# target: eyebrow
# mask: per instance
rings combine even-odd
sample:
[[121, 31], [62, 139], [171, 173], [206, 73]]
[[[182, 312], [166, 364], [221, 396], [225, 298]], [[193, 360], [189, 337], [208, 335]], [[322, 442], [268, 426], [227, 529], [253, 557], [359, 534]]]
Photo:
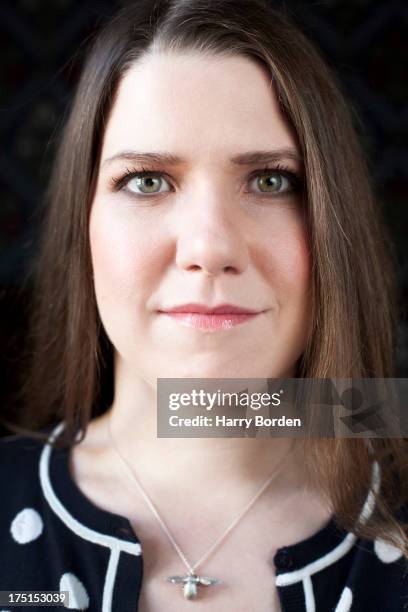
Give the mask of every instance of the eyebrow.
[[[241, 166], [249, 166], [255, 164], [261, 164], [277, 162], [284, 160], [292, 160], [298, 162], [302, 162], [302, 157], [295, 149], [291, 148], [280, 148], [282, 149], [253, 151], [240, 154], [230, 158], [230, 163]], [[130, 150], [126, 150], [117, 153], [103, 161], [102, 167], [115, 161], [149, 162], [159, 164], [164, 164], [176, 166], [187, 162], [188, 161], [176, 155], [165, 152], [139, 152]]]

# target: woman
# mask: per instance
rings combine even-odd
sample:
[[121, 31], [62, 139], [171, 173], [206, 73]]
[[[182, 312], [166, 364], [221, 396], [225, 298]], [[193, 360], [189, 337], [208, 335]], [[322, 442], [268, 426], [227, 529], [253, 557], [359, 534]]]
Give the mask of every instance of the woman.
[[87, 60], [57, 154], [49, 192], [49, 206], [38, 269], [32, 352], [35, 357], [27, 387], [27, 422], [43, 433], [9, 437], [1, 443], [2, 477], [12, 474], [20, 486], [8, 492], [2, 515], [4, 549], [0, 569], [2, 590], [69, 591], [69, 608], [93, 610], [185, 610], [193, 603], [199, 610], [333, 610], [398, 611], [408, 599], [405, 469], [407, 453], [404, 439], [364, 439], [156, 438], [156, 378], [392, 377], [394, 372], [395, 292], [390, 257], [347, 106], [327, 68], [310, 42], [282, 15], [257, 0], [132, 2], [111, 20], [97, 38]]

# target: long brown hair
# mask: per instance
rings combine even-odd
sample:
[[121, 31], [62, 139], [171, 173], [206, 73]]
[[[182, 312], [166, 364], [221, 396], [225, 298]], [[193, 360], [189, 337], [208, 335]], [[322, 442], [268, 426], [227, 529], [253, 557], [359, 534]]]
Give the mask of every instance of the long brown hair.
[[[353, 116], [333, 74], [309, 40], [283, 14], [259, 0], [139, 0], [118, 11], [93, 41], [59, 145], [49, 186], [40, 252], [33, 274], [35, 280], [29, 349], [32, 361], [23, 390], [25, 399], [24, 424], [32, 437], [41, 427], [62, 418], [66, 426], [58, 444], [73, 445], [76, 434], [85, 435], [87, 424], [100, 408], [103, 398], [112, 393], [112, 347], [101, 324], [95, 301], [88, 234], [88, 218], [96, 181], [103, 133], [121, 78], [131, 65], [144, 54], [156, 49], [174, 52], [193, 50], [218, 55], [243, 55], [264, 66], [274, 82], [282, 111], [295, 131], [305, 164], [306, 216], [312, 259], [313, 328], [297, 368], [298, 378], [393, 378], [398, 296], [396, 287], [394, 255], [371, 188], [363, 155], [353, 124]], [[380, 536], [400, 547], [408, 559], [407, 526], [398, 513], [408, 502], [407, 453], [406, 439], [371, 439], [371, 452], [362, 439], [308, 439], [306, 457], [311, 473], [329, 499], [339, 525], [369, 539]], [[380, 463], [382, 478], [375, 511], [365, 526], [355, 524], [370, 479], [373, 456]]]

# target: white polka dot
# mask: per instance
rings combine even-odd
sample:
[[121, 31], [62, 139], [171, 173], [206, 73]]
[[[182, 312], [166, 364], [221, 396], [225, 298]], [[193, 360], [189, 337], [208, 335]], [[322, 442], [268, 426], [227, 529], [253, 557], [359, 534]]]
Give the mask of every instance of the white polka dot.
[[[396, 546], [395, 546], [387, 542], [380, 538], [376, 538], [374, 542], [374, 549], [375, 553], [380, 560], [385, 563], [390, 563], [394, 562], [404, 555]], [[399, 534], [397, 534], [398, 541], [400, 539]]]
[[37, 511], [32, 508], [25, 508], [16, 515], [11, 524], [10, 531], [14, 540], [20, 544], [25, 544], [38, 538], [41, 534], [43, 530], [43, 522], [41, 517]]
[[80, 580], [72, 573], [68, 572], [63, 574], [60, 580], [59, 589], [61, 591], [69, 591], [69, 600], [65, 607], [72, 609], [86, 610], [89, 606], [89, 598], [86, 589]]
[[339, 601], [336, 608], [335, 607], [335, 612], [349, 612], [351, 609], [352, 604], [353, 600], [353, 597], [351, 589], [349, 587], [345, 587], [342, 593]]

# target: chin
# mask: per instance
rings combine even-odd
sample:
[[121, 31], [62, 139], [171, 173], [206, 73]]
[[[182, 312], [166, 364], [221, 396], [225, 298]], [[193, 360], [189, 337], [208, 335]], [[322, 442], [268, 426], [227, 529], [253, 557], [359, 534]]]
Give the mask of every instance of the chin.
[[221, 379], [234, 378], [241, 379], [275, 377], [279, 377], [279, 374], [274, 375], [266, 374], [269, 369], [265, 366], [261, 368], [257, 367], [255, 368], [254, 364], [246, 364], [241, 362], [237, 364], [232, 363], [225, 365], [218, 365], [214, 362], [210, 364], [199, 364], [195, 365], [191, 363], [184, 365], [180, 365], [172, 364], [159, 369], [160, 374], [156, 374], [158, 378], [203, 378]]

